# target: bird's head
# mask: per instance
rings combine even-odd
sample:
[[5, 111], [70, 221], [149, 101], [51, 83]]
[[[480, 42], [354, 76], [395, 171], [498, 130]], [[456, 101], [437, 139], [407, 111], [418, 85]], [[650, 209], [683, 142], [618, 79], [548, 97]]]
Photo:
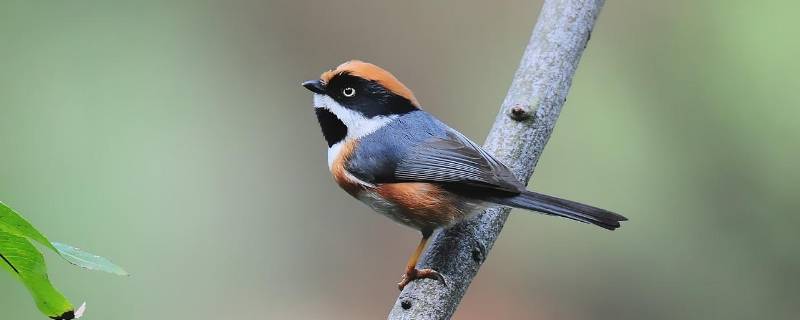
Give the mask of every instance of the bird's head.
[[327, 142], [331, 146], [345, 139], [357, 139], [375, 131], [395, 118], [401, 115], [418, 109], [419, 105], [413, 93], [393, 75], [389, 72], [373, 64], [357, 60], [351, 60], [340, 65], [334, 69], [322, 73], [319, 79], [311, 80], [302, 83], [303, 86], [314, 93], [314, 107]]

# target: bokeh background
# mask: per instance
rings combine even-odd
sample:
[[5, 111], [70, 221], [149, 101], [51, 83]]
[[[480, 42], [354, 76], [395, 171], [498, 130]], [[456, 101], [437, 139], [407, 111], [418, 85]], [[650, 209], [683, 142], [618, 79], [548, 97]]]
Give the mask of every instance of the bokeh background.
[[[395, 284], [419, 234], [374, 213], [339, 190], [327, 173], [325, 145], [312, 112], [311, 95], [298, 84], [349, 58], [365, 59], [386, 67], [412, 88], [426, 109], [478, 141], [484, 140], [537, 18], [541, 1], [393, 1], [0, 1], [0, 199], [18, 210], [52, 238], [110, 257], [133, 273], [129, 279], [79, 270], [47, 254], [53, 281], [75, 302], [88, 301], [87, 319], [384, 319], [397, 293]], [[562, 219], [522, 213], [513, 215], [454, 318], [463, 319], [795, 319], [800, 312], [799, 162], [800, 154], [800, 40], [797, 1], [628, 1], [608, 1], [578, 69], [566, 106], [530, 186], [537, 190], [613, 209], [632, 219], [620, 230], [612, 233]], [[0, 319], [42, 319], [23, 287], [9, 276], [0, 274]]]

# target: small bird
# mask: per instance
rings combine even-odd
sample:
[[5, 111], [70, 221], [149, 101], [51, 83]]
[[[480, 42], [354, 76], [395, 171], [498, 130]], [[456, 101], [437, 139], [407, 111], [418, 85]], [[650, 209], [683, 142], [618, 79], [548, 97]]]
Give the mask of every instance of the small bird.
[[580, 203], [529, 191], [507, 167], [477, 144], [422, 109], [413, 92], [389, 72], [373, 64], [357, 60], [351, 60], [321, 74], [320, 78], [303, 82], [302, 86], [314, 93], [314, 109], [328, 147], [327, 156], [329, 168], [335, 182], [350, 195], [397, 222], [421, 231], [422, 239], [409, 259], [398, 286], [400, 290], [415, 279], [429, 278], [445, 282], [444, 277], [434, 269], [416, 269], [417, 261], [432, 233], [437, 229], [446, 228], [471, 217], [492, 206], [501, 205], [531, 210], [595, 225], [610, 230], [620, 227], [620, 222], [628, 219], [618, 214]]

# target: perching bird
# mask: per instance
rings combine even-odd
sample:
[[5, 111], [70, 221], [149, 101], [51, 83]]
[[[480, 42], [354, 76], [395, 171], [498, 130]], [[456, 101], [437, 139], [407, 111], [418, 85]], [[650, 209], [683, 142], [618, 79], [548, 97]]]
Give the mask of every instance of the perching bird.
[[416, 269], [417, 260], [434, 230], [447, 227], [476, 215], [492, 205], [502, 205], [526, 209], [592, 224], [610, 230], [617, 229], [626, 218], [616, 213], [579, 203], [529, 191], [506, 166], [466, 137], [423, 110], [412, 92], [389, 72], [373, 64], [352, 60], [322, 74], [319, 79], [303, 82], [303, 86], [314, 93], [314, 109], [328, 147], [328, 165], [336, 183], [348, 193], [377, 211], [400, 223], [422, 231], [422, 240], [410, 258], [399, 285], [400, 289], [415, 279], [430, 278], [444, 282], [444, 278], [433, 269]]

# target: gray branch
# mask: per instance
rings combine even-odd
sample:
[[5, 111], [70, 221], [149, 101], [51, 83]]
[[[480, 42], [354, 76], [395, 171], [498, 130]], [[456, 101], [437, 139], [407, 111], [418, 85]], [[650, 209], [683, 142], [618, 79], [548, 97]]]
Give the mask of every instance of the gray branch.
[[[506, 97], [485, 144], [485, 148], [513, 170], [521, 180], [528, 181], [531, 177], [535, 166], [550, 136], [564, 103], [580, 58], [586, 46], [596, 19], [603, 4], [604, 0], [545, 0], [538, 20]], [[437, 269], [447, 280], [446, 286], [434, 280], [425, 279], [412, 282], [401, 293], [389, 314], [389, 320], [450, 319], [500, 233], [509, 213], [510, 208], [492, 208], [477, 217], [437, 233], [432, 239], [428, 249], [421, 259], [420, 267]]]

